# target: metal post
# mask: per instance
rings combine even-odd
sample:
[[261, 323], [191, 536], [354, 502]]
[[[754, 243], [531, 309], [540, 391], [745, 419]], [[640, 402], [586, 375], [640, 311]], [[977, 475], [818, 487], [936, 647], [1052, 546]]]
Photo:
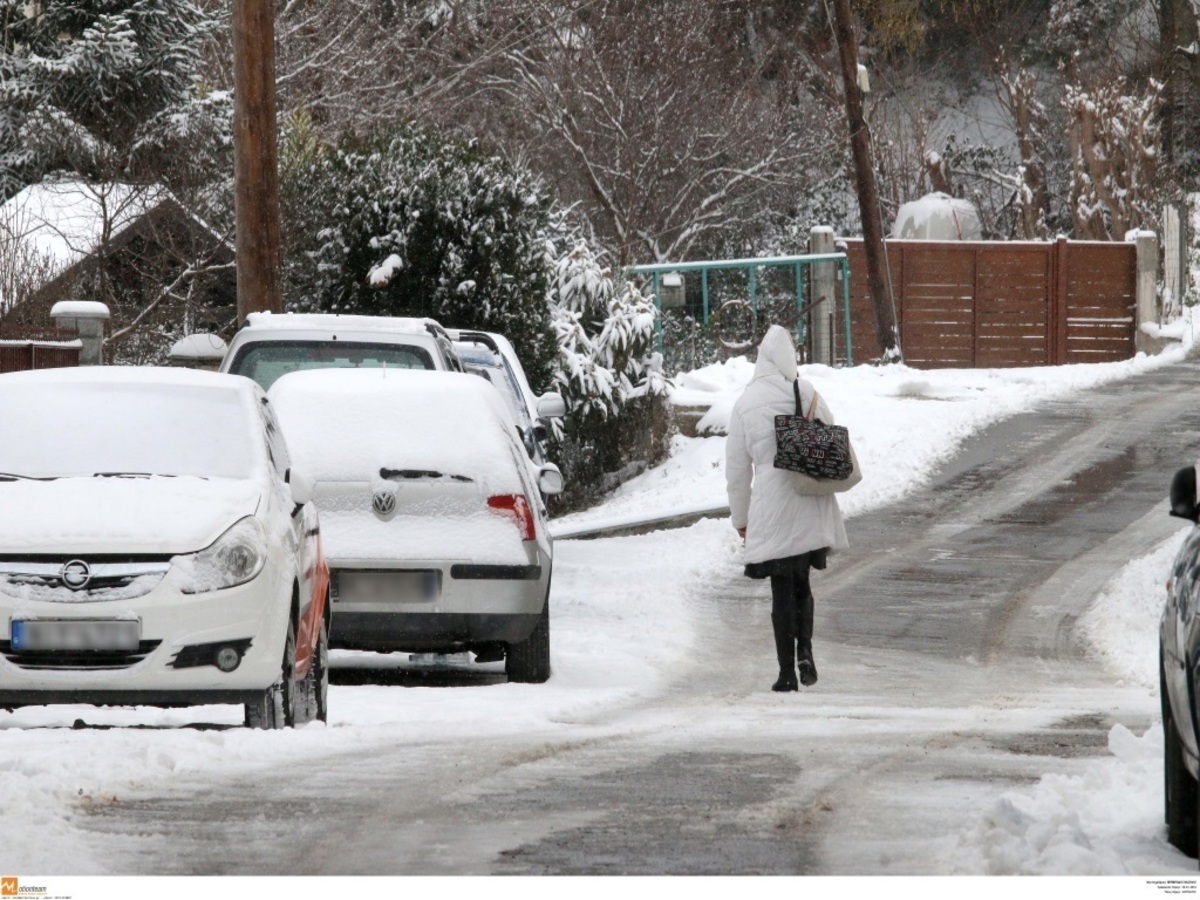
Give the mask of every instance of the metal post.
[[850, 287], [849, 266], [848, 258], [843, 257], [840, 263], [840, 269], [843, 285], [843, 303], [845, 324], [846, 367], [853, 366], [853, 360], [851, 330]]
[[708, 268], [701, 269], [702, 281], [703, 320], [703, 323], [707, 325], [710, 316], [709, 299]]
[[664, 352], [663, 331], [662, 323], [663, 313], [663, 309], [660, 297], [660, 275], [658, 271], [652, 272], [652, 283], [653, 287], [654, 301], [658, 314], [655, 318], [655, 326], [657, 342], [657, 349], [660, 354]]

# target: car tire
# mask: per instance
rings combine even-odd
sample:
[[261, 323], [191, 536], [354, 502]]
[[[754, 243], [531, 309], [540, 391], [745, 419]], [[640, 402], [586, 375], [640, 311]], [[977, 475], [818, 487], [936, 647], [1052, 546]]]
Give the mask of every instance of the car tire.
[[295, 679], [296, 659], [297, 623], [294, 615], [289, 622], [282, 668], [281, 690], [284, 719], [287, 727], [293, 727], [304, 722], [304, 711], [299, 697], [300, 691]]
[[310, 710], [316, 721], [326, 722], [328, 717], [328, 708], [327, 701], [329, 682], [328, 649], [328, 623], [323, 617], [318, 642], [315, 649], [313, 663], [306, 678], [308, 689], [305, 694], [311, 702]]
[[296, 632], [294, 616], [289, 622], [279, 680], [259, 694], [255, 699], [244, 704], [244, 723], [246, 727], [271, 730], [294, 726], [296, 717], [296, 687], [294, 681], [296, 646]]
[[505, 659], [505, 672], [509, 682], [520, 683], [543, 683], [550, 678], [549, 598], [548, 594], [537, 624], [531, 634], [526, 640], [507, 644]]
[[1196, 858], [1200, 849], [1200, 834], [1197, 827], [1197, 813], [1200, 794], [1197, 783], [1186, 768], [1182, 743], [1173, 719], [1169, 714], [1164, 720], [1164, 767], [1165, 811], [1169, 843], [1191, 858]]
[[284, 728], [285, 721], [282, 698], [281, 685], [277, 683], [263, 691], [253, 700], [244, 704], [244, 725], [249, 728], [270, 730]]

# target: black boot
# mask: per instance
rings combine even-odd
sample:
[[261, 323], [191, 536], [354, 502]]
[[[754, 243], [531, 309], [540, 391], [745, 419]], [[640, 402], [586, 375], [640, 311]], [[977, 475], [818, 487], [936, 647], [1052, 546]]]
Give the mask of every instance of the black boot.
[[817, 670], [813, 659], [810, 641], [800, 642], [798, 649], [798, 667], [800, 683], [807, 687], [816, 683], [818, 679]]
[[778, 614], [772, 613], [772, 620], [780, 675], [772, 686], [772, 690], [776, 692], [798, 691], [795, 652], [795, 643], [789, 618], [784, 614]]
[[778, 678], [772, 686], [772, 691], [779, 692], [791, 692], [798, 691], [797, 674], [793, 671], [781, 671]]

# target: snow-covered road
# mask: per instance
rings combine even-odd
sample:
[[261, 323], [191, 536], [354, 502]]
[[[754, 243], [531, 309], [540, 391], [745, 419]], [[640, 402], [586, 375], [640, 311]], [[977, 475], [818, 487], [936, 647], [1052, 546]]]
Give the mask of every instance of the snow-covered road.
[[[559, 542], [554, 586], [554, 678], [544, 686], [504, 684], [498, 668], [401, 663], [367, 678], [360, 669], [380, 659], [340, 653], [329, 724], [281, 734], [236, 729], [240, 710], [100, 710], [78, 707], [0, 712], [0, 783], [8, 813], [0, 826], [9, 870], [51, 874], [426, 874], [572, 872], [675, 872], [865, 874], [1195, 874], [1195, 865], [1167, 846], [1162, 826], [1156, 690], [1126, 653], [1131, 642], [1153, 655], [1153, 600], [1091, 604], [1126, 560], [1157, 550], [1142, 580], [1150, 584], [1178, 529], [1156, 506], [1198, 423], [1173, 423], [1176, 449], [1130, 461], [1120, 438], [1138, 434], [1139, 390], [1194, 391], [1193, 365], [1160, 372], [1144, 361], [1121, 371], [1106, 369], [1076, 387], [1128, 377], [1091, 425], [1043, 445], [1031, 466], [998, 463], [973, 443], [922, 493], [911, 493], [960, 440], [974, 428], [1068, 390], [1049, 374], [897, 373], [874, 394], [862, 387], [877, 373], [818, 373], [871, 459], [863, 496], [883, 500], [910, 493], [900, 513], [850, 497], [853, 549], [817, 582], [820, 683], [796, 696], [766, 691], [773, 669], [766, 588], [739, 577], [738, 542], [724, 520], [641, 537]], [[1124, 521], [1103, 523], [1102, 504], [1124, 502], [1101, 481], [1090, 543], [1041, 553], [1034, 568], [1016, 557], [1020, 596], [999, 597], [1003, 556], [992, 554], [986, 592], [962, 578], [957, 614], [936, 597], [872, 595], [866, 585], [915, 584], [913, 568], [973, 571], [960, 553], [982, 521], [1012, 514], [1032, 529], [1029, 513], [1058, 490], [1060, 515], [1088, 502], [1074, 474], [1115, 459], [1107, 479], [1144, 498], [1123, 508]], [[683, 472], [693, 496], [704, 493], [719, 437], [682, 446], [675, 460], [707, 459]], [[1000, 474], [987, 508], [953, 502], [974, 476]], [[1001, 430], [1009, 458], [1038, 445], [1015, 419]], [[1067, 584], [1086, 586], [1060, 614], [1048, 601]], [[853, 422], [855, 389], [877, 424]], [[1024, 638], [1060, 634], [1062, 623], [1086, 644]], [[674, 484], [669, 466], [647, 478]]]

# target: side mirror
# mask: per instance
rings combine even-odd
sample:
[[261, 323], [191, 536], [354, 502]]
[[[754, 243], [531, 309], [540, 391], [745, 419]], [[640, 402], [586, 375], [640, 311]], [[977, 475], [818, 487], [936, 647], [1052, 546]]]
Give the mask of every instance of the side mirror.
[[302, 506], [312, 500], [315, 492], [315, 481], [306, 474], [291, 467], [286, 474], [285, 479], [289, 485], [292, 499], [297, 506]]
[[554, 463], [546, 463], [540, 468], [537, 480], [538, 486], [541, 492], [547, 495], [557, 494], [562, 492], [564, 485], [564, 480], [560, 470]]
[[1171, 482], [1169, 494], [1171, 516], [1182, 518], [1200, 524], [1200, 511], [1197, 507], [1196, 485], [1197, 485], [1195, 466], [1188, 466], [1178, 470]]
[[566, 402], [560, 393], [551, 391], [543, 394], [537, 401], [537, 418], [562, 418], [567, 414]]

